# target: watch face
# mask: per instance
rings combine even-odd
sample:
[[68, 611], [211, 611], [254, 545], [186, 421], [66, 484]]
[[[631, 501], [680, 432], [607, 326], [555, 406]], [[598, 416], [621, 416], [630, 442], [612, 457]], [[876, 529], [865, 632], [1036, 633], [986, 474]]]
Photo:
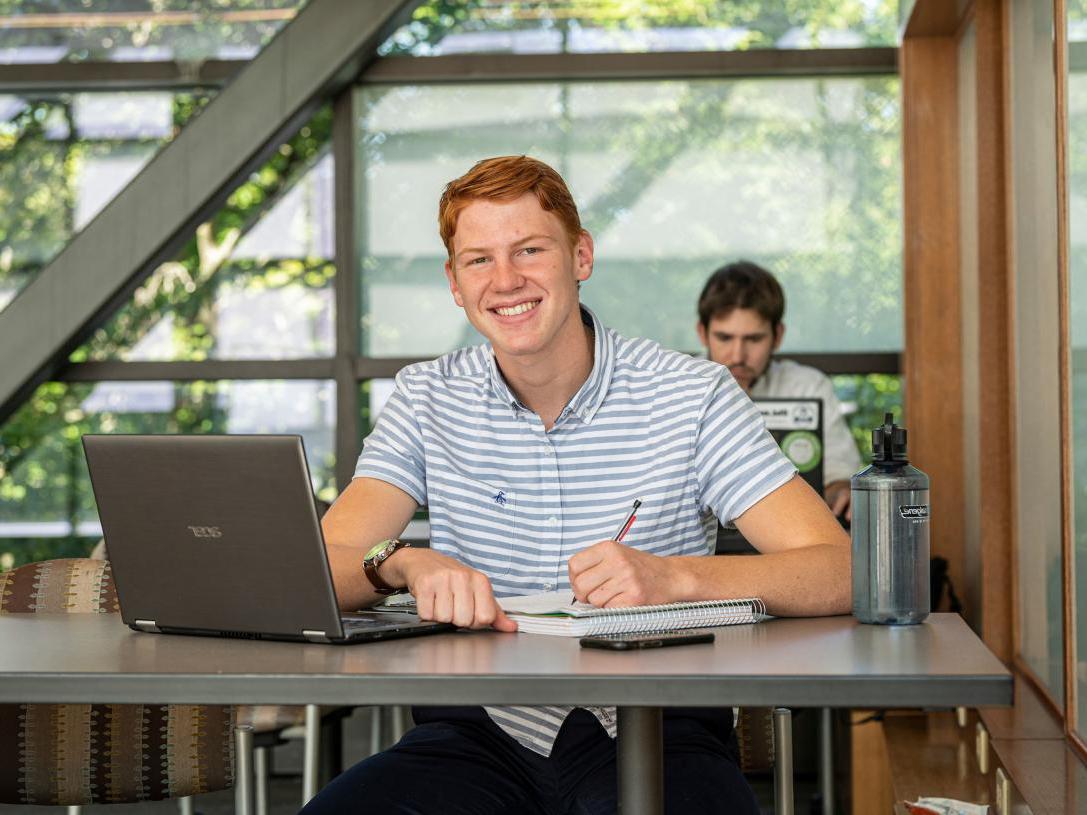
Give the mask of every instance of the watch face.
[[364, 560], [369, 561], [377, 557], [391, 542], [390, 540], [383, 540], [374, 545], [366, 554]]

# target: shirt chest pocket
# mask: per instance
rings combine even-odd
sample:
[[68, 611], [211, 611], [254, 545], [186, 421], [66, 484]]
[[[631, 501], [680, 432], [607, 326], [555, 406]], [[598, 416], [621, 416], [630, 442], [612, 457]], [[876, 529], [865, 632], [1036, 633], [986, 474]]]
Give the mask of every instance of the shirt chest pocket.
[[518, 536], [517, 497], [515, 493], [499, 486], [454, 473], [442, 485], [440, 490], [441, 500], [439, 507], [431, 506], [431, 531], [432, 547], [453, 555], [466, 564], [490, 576], [509, 574], [511, 566], [511, 553]]

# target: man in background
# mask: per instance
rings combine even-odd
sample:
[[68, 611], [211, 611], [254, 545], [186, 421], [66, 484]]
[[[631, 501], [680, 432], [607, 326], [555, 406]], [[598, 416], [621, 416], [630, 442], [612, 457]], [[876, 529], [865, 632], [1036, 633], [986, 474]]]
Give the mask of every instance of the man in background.
[[773, 359], [773, 354], [780, 347], [785, 331], [784, 322], [785, 298], [780, 284], [770, 272], [750, 261], [742, 260], [722, 267], [709, 277], [699, 298], [697, 331], [709, 359], [728, 367], [738, 384], [755, 400], [761, 397], [792, 398], [814, 397], [822, 400], [824, 419], [824, 497], [835, 515], [850, 518], [850, 477], [863, 466], [853, 438], [844, 418], [830, 378], [817, 369], [788, 360]]

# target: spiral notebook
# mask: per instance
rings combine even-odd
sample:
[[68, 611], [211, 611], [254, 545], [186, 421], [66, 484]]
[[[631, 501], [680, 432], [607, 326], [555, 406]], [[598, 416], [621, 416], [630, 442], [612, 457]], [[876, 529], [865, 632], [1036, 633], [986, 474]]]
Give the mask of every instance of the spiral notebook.
[[767, 617], [764, 604], [760, 599], [750, 598], [614, 608], [600, 608], [572, 601], [568, 590], [541, 594], [500, 598], [499, 603], [511, 618], [516, 621], [520, 632], [575, 637], [620, 633], [657, 632], [759, 622]]

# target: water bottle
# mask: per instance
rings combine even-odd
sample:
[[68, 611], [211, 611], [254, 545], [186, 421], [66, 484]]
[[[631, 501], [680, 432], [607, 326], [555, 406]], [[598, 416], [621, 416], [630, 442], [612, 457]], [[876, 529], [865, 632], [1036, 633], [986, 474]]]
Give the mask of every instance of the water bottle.
[[889, 624], [918, 624], [930, 613], [929, 553], [930, 547], [929, 477], [909, 463], [907, 457], [906, 430], [894, 424], [892, 413], [886, 413], [884, 425], [873, 430], [873, 460], [871, 465], [851, 478], [852, 521], [851, 525], [853, 614], [862, 623]]

